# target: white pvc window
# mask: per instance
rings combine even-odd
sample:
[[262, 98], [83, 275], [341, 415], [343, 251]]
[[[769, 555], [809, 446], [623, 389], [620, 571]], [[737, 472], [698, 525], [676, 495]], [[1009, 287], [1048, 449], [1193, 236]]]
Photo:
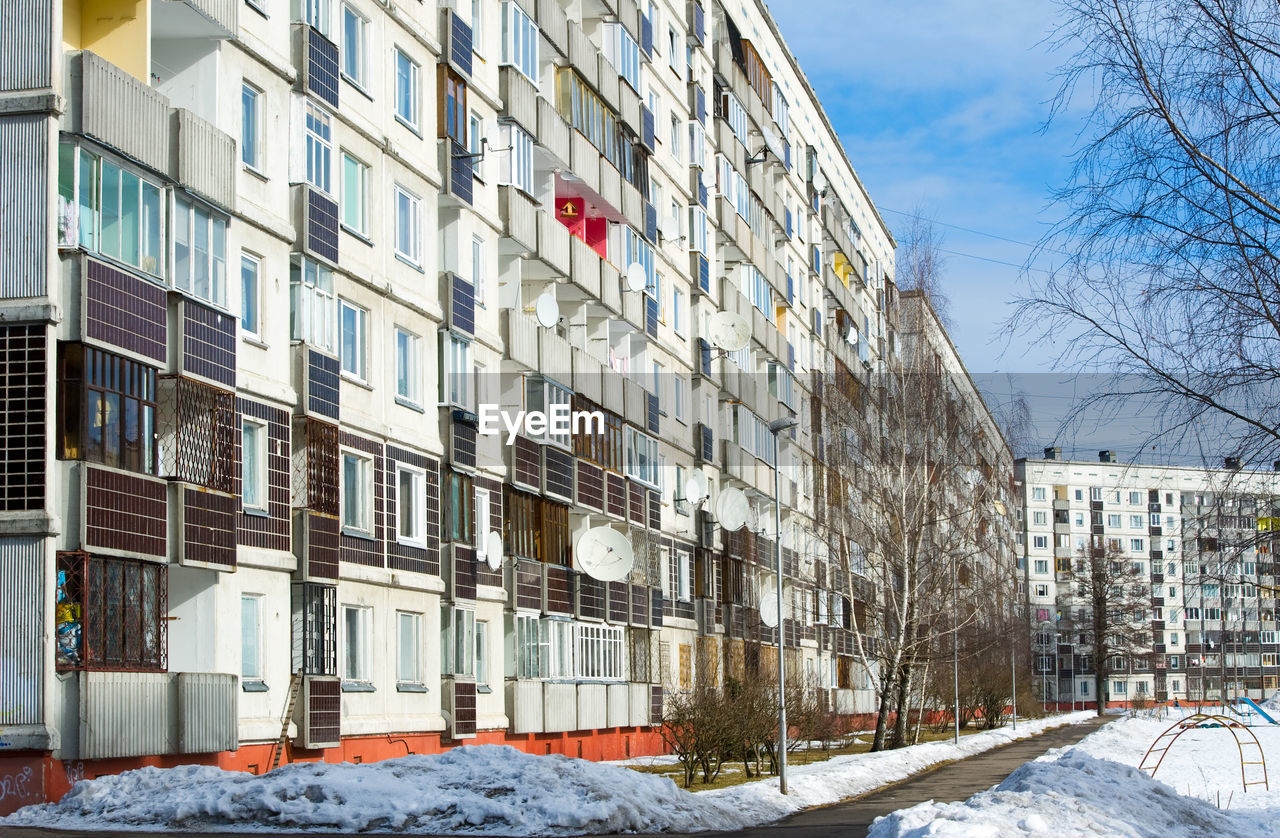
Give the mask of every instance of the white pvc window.
[[334, 277], [331, 269], [313, 260], [298, 256], [291, 265], [291, 339], [307, 342], [328, 352], [333, 352], [336, 347], [337, 323], [337, 299], [335, 293]]
[[538, 65], [539, 31], [537, 26], [516, 2], [502, 2], [503, 34], [502, 63], [516, 67], [523, 75], [537, 86], [538, 80]]
[[203, 206], [180, 195], [174, 195], [174, 283], [176, 288], [220, 307], [226, 307], [225, 253], [226, 249], [226, 220]]

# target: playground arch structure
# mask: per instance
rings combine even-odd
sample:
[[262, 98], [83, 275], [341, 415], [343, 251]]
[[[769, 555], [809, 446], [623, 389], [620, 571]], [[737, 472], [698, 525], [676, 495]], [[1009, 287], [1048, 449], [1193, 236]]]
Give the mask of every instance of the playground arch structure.
[[[1190, 716], [1180, 719], [1168, 728], [1152, 743], [1139, 766], [1139, 771], [1149, 771], [1152, 779], [1173, 744], [1187, 731], [1195, 729], [1224, 729], [1231, 733], [1236, 743], [1240, 759], [1242, 785], [1246, 794], [1250, 786], [1262, 785], [1265, 790], [1270, 790], [1264, 753], [1254, 733], [1245, 724], [1223, 715], [1202, 713], [1196, 713]], [[1249, 768], [1255, 771], [1255, 779], [1249, 780]], [[1256, 778], [1257, 770], [1261, 771], [1261, 779]], [[1242, 739], [1241, 730], [1247, 738]]]

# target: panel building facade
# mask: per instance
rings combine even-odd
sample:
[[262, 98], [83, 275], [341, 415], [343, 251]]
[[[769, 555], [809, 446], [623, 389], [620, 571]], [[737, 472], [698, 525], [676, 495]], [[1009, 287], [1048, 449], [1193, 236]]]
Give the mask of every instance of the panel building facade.
[[[780, 538], [793, 594], [782, 624], [788, 662], [843, 713], [871, 708], [850, 673], [850, 581], [812, 536], [814, 460], [822, 435], [810, 420], [815, 374], [871, 375], [892, 337], [893, 241], [763, 3], [608, 0], [21, 0], [9, 6], [0, 40], [0, 329], [5, 476], [0, 498], [0, 772], [22, 780], [0, 809], [59, 796], [75, 779], [147, 765], [197, 761], [262, 772], [279, 759], [370, 760], [475, 741], [596, 758], [656, 752], [665, 691], [755, 671], [776, 660], [779, 631], [760, 625], [756, 583]], [[627, 534], [637, 560], [626, 580], [602, 583], [574, 568], [576, 538], [602, 524]], [[480, 432], [486, 406], [508, 411], [601, 411], [603, 428], [579, 434], [527, 427], [513, 438]], [[716, 311], [737, 311], [751, 326], [751, 344], [731, 353], [712, 347], [706, 323]], [[711, 514], [724, 487], [745, 489], [758, 516], [744, 529], [726, 533]], [[802, 420], [776, 450], [766, 425], [785, 414]], [[781, 479], [782, 530], [770, 528], [774, 468]], [[706, 476], [707, 497], [684, 496], [693, 473]]]
[[1130, 566], [1133, 573], [1124, 584], [1142, 584], [1141, 598], [1125, 598], [1125, 613], [1110, 617], [1110, 624], [1132, 628], [1135, 641], [1111, 656], [1103, 700], [1113, 705], [1171, 700], [1216, 702], [1241, 696], [1257, 700], [1272, 695], [1280, 685], [1275, 554], [1280, 510], [1280, 471], [1244, 470], [1237, 459], [1228, 457], [1219, 469], [1117, 463], [1113, 452], [1102, 451], [1097, 462], [1062, 460], [1060, 449], [1048, 448], [1044, 459], [1018, 460], [1017, 476], [1022, 485], [1024, 550], [1020, 569], [1028, 601], [1036, 692], [1062, 708], [1076, 702], [1096, 706], [1095, 665], [1089, 635], [1074, 618], [1089, 607], [1071, 582], [1071, 567], [1096, 553]]

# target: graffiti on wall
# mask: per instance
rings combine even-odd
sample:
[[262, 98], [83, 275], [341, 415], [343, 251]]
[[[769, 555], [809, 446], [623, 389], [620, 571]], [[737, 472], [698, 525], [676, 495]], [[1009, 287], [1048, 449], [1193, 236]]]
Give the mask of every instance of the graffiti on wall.
[[43, 801], [43, 779], [38, 762], [32, 759], [0, 759], [0, 816], [11, 813], [21, 807]]

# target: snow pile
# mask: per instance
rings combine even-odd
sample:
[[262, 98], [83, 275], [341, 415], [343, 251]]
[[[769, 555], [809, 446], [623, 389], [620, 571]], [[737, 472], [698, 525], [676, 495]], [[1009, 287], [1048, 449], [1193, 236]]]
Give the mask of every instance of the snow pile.
[[1114, 836], [1118, 838], [1201, 838], [1210, 834], [1236, 837], [1274, 835], [1270, 816], [1260, 812], [1221, 810], [1201, 800], [1185, 797], [1133, 768], [1070, 749], [1053, 761], [1035, 761], [1021, 766], [993, 791], [983, 792], [962, 803], [916, 805], [875, 821], [868, 838], [1005, 838], [1009, 836]]
[[1264, 701], [1259, 702], [1260, 706], [1269, 713], [1276, 712], [1280, 712], [1280, 691], [1277, 691]]
[[748, 825], [743, 816], [715, 800], [681, 790], [669, 779], [561, 756], [531, 756], [508, 746], [465, 746], [439, 755], [411, 756], [362, 765], [317, 763], [292, 764], [260, 776], [200, 765], [163, 769], [150, 767], [78, 783], [59, 803], [27, 807], [1, 820], [0, 824], [82, 829], [179, 830], [201, 831], [269, 828], [301, 830], [374, 831], [482, 835], [568, 835], [642, 831], [732, 830]]
[[1020, 720], [1016, 732], [1009, 727], [962, 736], [957, 746], [950, 741], [932, 742], [892, 751], [840, 756], [824, 762], [788, 767], [789, 795], [780, 795], [776, 777], [726, 788], [699, 792], [696, 797], [712, 800], [740, 813], [753, 825], [770, 822], [802, 809], [829, 804], [885, 786], [942, 763], [964, 758], [1042, 732], [1048, 728], [1068, 723], [1080, 723], [1095, 717], [1093, 710], [1033, 720]]
[[[1244, 793], [1239, 754], [1233, 733], [1225, 728], [1195, 729], [1185, 732], [1167, 752], [1154, 778], [1137, 770], [1150, 745], [1175, 721], [1132, 718], [1113, 722], [1071, 748], [1054, 750], [1017, 770], [993, 790], [980, 793], [961, 803], [924, 803], [878, 820], [869, 834], [874, 838], [943, 838], [950, 836], [1084, 835], [1145, 836], [1164, 838], [1199, 838], [1204, 835], [1259, 836], [1280, 834], [1274, 823], [1280, 814], [1280, 783], [1274, 783], [1272, 792], [1253, 785]], [[1280, 754], [1280, 728], [1269, 726], [1250, 728], [1265, 753]], [[1248, 769], [1249, 780], [1261, 779], [1261, 772], [1255, 766]]]

